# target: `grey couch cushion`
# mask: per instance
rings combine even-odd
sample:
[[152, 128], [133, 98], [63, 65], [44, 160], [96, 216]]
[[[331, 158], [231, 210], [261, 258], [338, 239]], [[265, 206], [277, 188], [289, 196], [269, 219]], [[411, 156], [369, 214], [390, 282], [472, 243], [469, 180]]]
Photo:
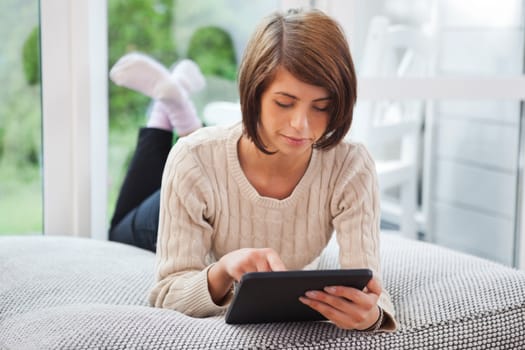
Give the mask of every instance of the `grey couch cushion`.
[[[401, 329], [394, 333], [372, 334], [341, 330], [327, 322], [247, 325], [226, 325], [222, 317], [195, 319], [174, 311], [151, 308], [147, 303], [147, 293], [153, 281], [154, 255], [146, 251], [116, 243], [76, 238], [46, 237], [0, 237], [0, 348], [13, 349], [259, 349], [478, 349], [525, 349], [525, 273], [477, 258], [424, 243], [406, 240], [390, 234], [382, 234], [382, 252], [384, 285], [390, 291]], [[322, 256], [321, 267], [335, 267], [337, 263], [337, 247], [332, 243]]]

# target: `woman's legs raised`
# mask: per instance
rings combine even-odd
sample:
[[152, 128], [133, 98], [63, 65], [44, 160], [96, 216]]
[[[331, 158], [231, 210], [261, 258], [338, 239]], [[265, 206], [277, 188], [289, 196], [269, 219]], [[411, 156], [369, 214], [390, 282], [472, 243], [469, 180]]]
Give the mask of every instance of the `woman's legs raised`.
[[150, 250], [155, 251], [156, 240], [158, 225], [159, 203], [159, 192], [163, 169], [172, 144], [173, 135], [169, 131], [153, 128], [142, 128], [139, 132], [137, 145], [118, 197], [114, 214], [111, 223], [109, 234], [110, 240], [129, 244]]
[[110, 240], [134, 245], [149, 250], [155, 251], [159, 209], [159, 194], [164, 166], [172, 144], [174, 130], [181, 136], [188, 134], [202, 126], [188, 94], [204, 87], [205, 81], [197, 65], [192, 61], [184, 60], [177, 64], [171, 73], [159, 63], [144, 55], [138, 54], [129, 54], [120, 59], [111, 70], [110, 77], [117, 84], [140, 92], [155, 99], [149, 112], [147, 127], [140, 129], [136, 148], [118, 197], [110, 228]]

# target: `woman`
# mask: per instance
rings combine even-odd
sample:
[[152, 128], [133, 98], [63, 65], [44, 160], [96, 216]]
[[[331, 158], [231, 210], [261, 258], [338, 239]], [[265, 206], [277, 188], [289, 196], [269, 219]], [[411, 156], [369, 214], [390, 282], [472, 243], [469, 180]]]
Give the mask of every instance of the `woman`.
[[[353, 108], [356, 98], [356, 77], [347, 42], [338, 24], [319, 10], [272, 14], [260, 24], [247, 46], [239, 71], [239, 88], [243, 119], [241, 123], [228, 128], [202, 128], [179, 140], [169, 153], [162, 178], [157, 246], [157, 282], [150, 294], [150, 302], [157, 307], [173, 309], [195, 317], [204, 317], [224, 313], [232, 297], [232, 286], [245, 272], [311, 268], [335, 230], [340, 248], [341, 268], [371, 268], [375, 274], [364, 291], [342, 286], [328, 287], [323, 291], [307, 292], [300, 301], [321, 313], [340, 328], [360, 330], [394, 330], [396, 326], [392, 304], [380, 281], [379, 240], [379, 201], [374, 163], [364, 147], [343, 140], [351, 125]], [[172, 110], [170, 120], [183, 119], [189, 109], [178, 103], [181, 94], [158, 84], [146, 92]], [[133, 226], [144, 216], [154, 219], [156, 194], [138, 208], [144, 215], [132, 215]]]

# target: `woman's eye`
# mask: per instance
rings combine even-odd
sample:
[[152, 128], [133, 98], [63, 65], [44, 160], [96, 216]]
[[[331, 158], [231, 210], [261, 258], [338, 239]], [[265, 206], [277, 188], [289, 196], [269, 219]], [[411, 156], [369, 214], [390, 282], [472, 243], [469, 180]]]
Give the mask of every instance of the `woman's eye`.
[[320, 112], [324, 112], [328, 111], [329, 107], [330, 106], [322, 106], [324, 107], [317, 106], [312, 107], [315, 108], [313, 109]]
[[277, 101], [274, 102], [280, 107], [284, 108], [288, 108], [293, 106], [292, 105], [291, 103], [288, 104]]

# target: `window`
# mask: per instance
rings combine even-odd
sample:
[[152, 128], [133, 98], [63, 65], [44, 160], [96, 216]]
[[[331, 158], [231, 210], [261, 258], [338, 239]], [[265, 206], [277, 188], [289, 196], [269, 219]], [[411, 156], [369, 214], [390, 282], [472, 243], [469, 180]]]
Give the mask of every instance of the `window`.
[[[477, 96], [478, 90], [470, 79], [481, 79], [482, 88], [492, 88], [493, 97], [498, 90], [495, 86], [500, 77], [521, 77], [523, 70], [523, 2], [518, 0], [503, 3], [494, 1], [405, 1], [378, 0], [367, 2], [353, 2], [354, 17], [345, 18], [345, 23], [355, 23], [348, 29], [362, 84], [368, 78], [400, 77], [391, 93], [410, 90], [410, 84], [402, 79], [415, 77], [448, 91], [453, 91], [457, 84], [466, 84], [457, 95], [441, 98], [438, 93], [425, 100], [404, 99], [396, 101], [374, 100], [374, 92], [369, 89], [372, 102], [362, 98], [359, 103], [382, 105], [383, 111], [391, 112], [379, 116], [387, 124], [398, 118], [406, 117], [407, 113], [399, 113], [401, 103], [417, 104], [422, 118], [420, 137], [415, 145], [419, 154], [418, 193], [416, 216], [418, 230], [423, 239], [510, 265], [516, 264], [518, 257], [515, 250], [519, 240], [518, 187], [520, 149], [521, 101], [510, 97], [501, 99]], [[398, 60], [394, 71], [376, 62], [367, 45], [381, 32], [381, 23], [394, 32], [404, 26], [415, 28], [426, 35], [427, 71], [410, 72], [410, 68], [415, 66], [414, 54], [402, 62], [403, 52], [396, 47], [390, 60]], [[400, 224], [405, 207], [383, 205], [383, 217], [388, 223]], [[399, 191], [383, 192], [382, 205], [399, 198]], [[326, 7], [334, 13], [342, 13], [329, 6], [336, 6], [339, 2], [327, 2]], [[377, 152], [382, 156], [393, 152], [390, 146]], [[383, 45], [390, 45], [396, 40], [389, 37]], [[456, 82], [446, 82], [441, 78], [455, 78]], [[413, 37], [405, 37], [401, 39], [414, 43]], [[376, 79], [376, 89], [385, 82]], [[370, 37], [368, 31], [375, 28], [375, 36]], [[363, 119], [379, 117], [368, 113]], [[503, 84], [507, 94], [513, 89]], [[397, 109], [383, 107], [397, 105]], [[377, 24], [378, 19], [385, 21]]]
[[[72, 65], [75, 78], [84, 73], [85, 62], [103, 57], [105, 67], [97, 72], [98, 80], [89, 85], [92, 93], [106, 90], [107, 68], [128, 51], [142, 51], [169, 66], [185, 56], [200, 62], [208, 80], [207, 90], [192, 96], [200, 114], [207, 102], [219, 100], [235, 101], [237, 97], [235, 78], [229, 69], [218, 72], [213, 70], [213, 64], [206, 64], [206, 51], [198, 49], [206, 37], [224, 35], [231, 39], [236, 65], [249, 35], [260, 18], [272, 10], [300, 6], [314, 6], [326, 11], [340, 22], [348, 37], [360, 79], [359, 104], [372, 103], [378, 111], [387, 108], [391, 113], [383, 121], [396, 120], [409, 102], [421, 110], [420, 144], [412, 147], [418, 155], [417, 184], [416, 229], [424, 239], [509, 264], [518, 265], [518, 245], [522, 256], [521, 266], [525, 266], [525, 239], [521, 239], [523, 171], [522, 101], [524, 88], [523, 67], [523, 2], [518, 0], [499, 1], [377, 0], [256, 1], [226, 0], [212, 2], [200, 0], [184, 3], [168, 0], [119, 1], [105, 0], [71, 2], [64, 0], [47, 12], [56, 21], [63, 18], [66, 24], [54, 32], [54, 43], [68, 42], [74, 44], [70, 51], [81, 64]], [[390, 24], [422, 28], [424, 33], [431, 35], [430, 74], [418, 72], [399, 76], [399, 71], [387, 73], [379, 69], [367, 71], [366, 46], [370, 25], [379, 14]], [[109, 210], [95, 198], [89, 198], [91, 207], [102, 208], [110, 215], [129, 155], [134, 146], [137, 128], [144, 124], [149, 100], [140, 94], [117, 87], [110, 82], [109, 153], [109, 195]], [[84, 185], [82, 175], [101, 162], [92, 161], [89, 165], [77, 168], [74, 162], [68, 162], [76, 179], [67, 188], [82, 183], [81, 190], [54, 203], [63, 206], [53, 214], [58, 222], [89, 216], [82, 207], [83, 201], [93, 189], [108, 188], [104, 177]], [[103, 14], [107, 9], [109, 26], [109, 56], [98, 46], [95, 55], [78, 53], [85, 45], [106, 44], [99, 32], [96, 40], [72, 40], [61, 33], [80, 34], [74, 30], [80, 21], [106, 20]], [[44, 148], [44, 155], [69, 149], [77, 155], [75, 135], [83, 135], [75, 127], [94, 117], [100, 125], [107, 120], [103, 111], [78, 117], [82, 109], [67, 110], [64, 118], [66, 130], [73, 129], [66, 144], [59, 149]], [[397, 226], [401, 221], [403, 205], [383, 208], [383, 220]], [[81, 82], [76, 82], [78, 91], [63, 102], [91, 100], [84, 105], [105, 109], [104, 103], [93, 103], [91, 95], [84, 96]], [[106, 133], [91, 132], [87, 145], [98, 143], [105, 148]], [[392, 57], [406, 74], [402, 51], [397, 50]], [[385, 192], [385, 199], [399, 200], [401, 191], [393, 189]], [[61, 182], [69, 182], [71, 176], [65, 174]], [[490, 247], [498, 247], [495, 254], [489, 253]], [[61, 189], [59, 181], [49, 187]], [[47, 2], [42, 2], [43, 9], [52, 6]], [[106, 28], [106, 22], [92, 28]], [[74, 11], [61, 11], [69, 5]], [[96, 219], [107, 227], [107, 221]], [[70, 207], [75, 209], [62, 215]], [[44, 125], [47, 120], [44, 107]]]
[[[236, 73], [241, 56], [247, 41], [257, 22], [266, 14], [279, 8], [280, 1], [214, 1], [198, 0], [184, 3], [172, 0], [160, 1], [126, 1], [108, 0], [108, 33], [109, 68], [121, 57], [130, 52], [137, 51], [149, 55], [169, 68], [180, 59], [190, 58], [197, 62], [206, 78], [207, 84], [205, 89], [191, 96], [201, 117], [205, 105], [212, 101], [238, 101], [238, 95], [236, 81]], [[149, 99], [139, 93], [117, 86], [110, 82], [109, 93], [110, 128], [109, 133], [109, 184], [108, 215], [112, 215], [118, 192], [135, 144], [138, 128], [145, 125]]]
[[0, 79], [3, 83], [0, 95], [0, 213], [0, 235], [13, 234], [41, 234], [43, 225], [42, 210], [41, 145], [41, 113], [39, 35], [39, 22], [38, 1], [32, 0], [7, 0], [0, 3], [0, 36], [3, 38], [0, 43]]

